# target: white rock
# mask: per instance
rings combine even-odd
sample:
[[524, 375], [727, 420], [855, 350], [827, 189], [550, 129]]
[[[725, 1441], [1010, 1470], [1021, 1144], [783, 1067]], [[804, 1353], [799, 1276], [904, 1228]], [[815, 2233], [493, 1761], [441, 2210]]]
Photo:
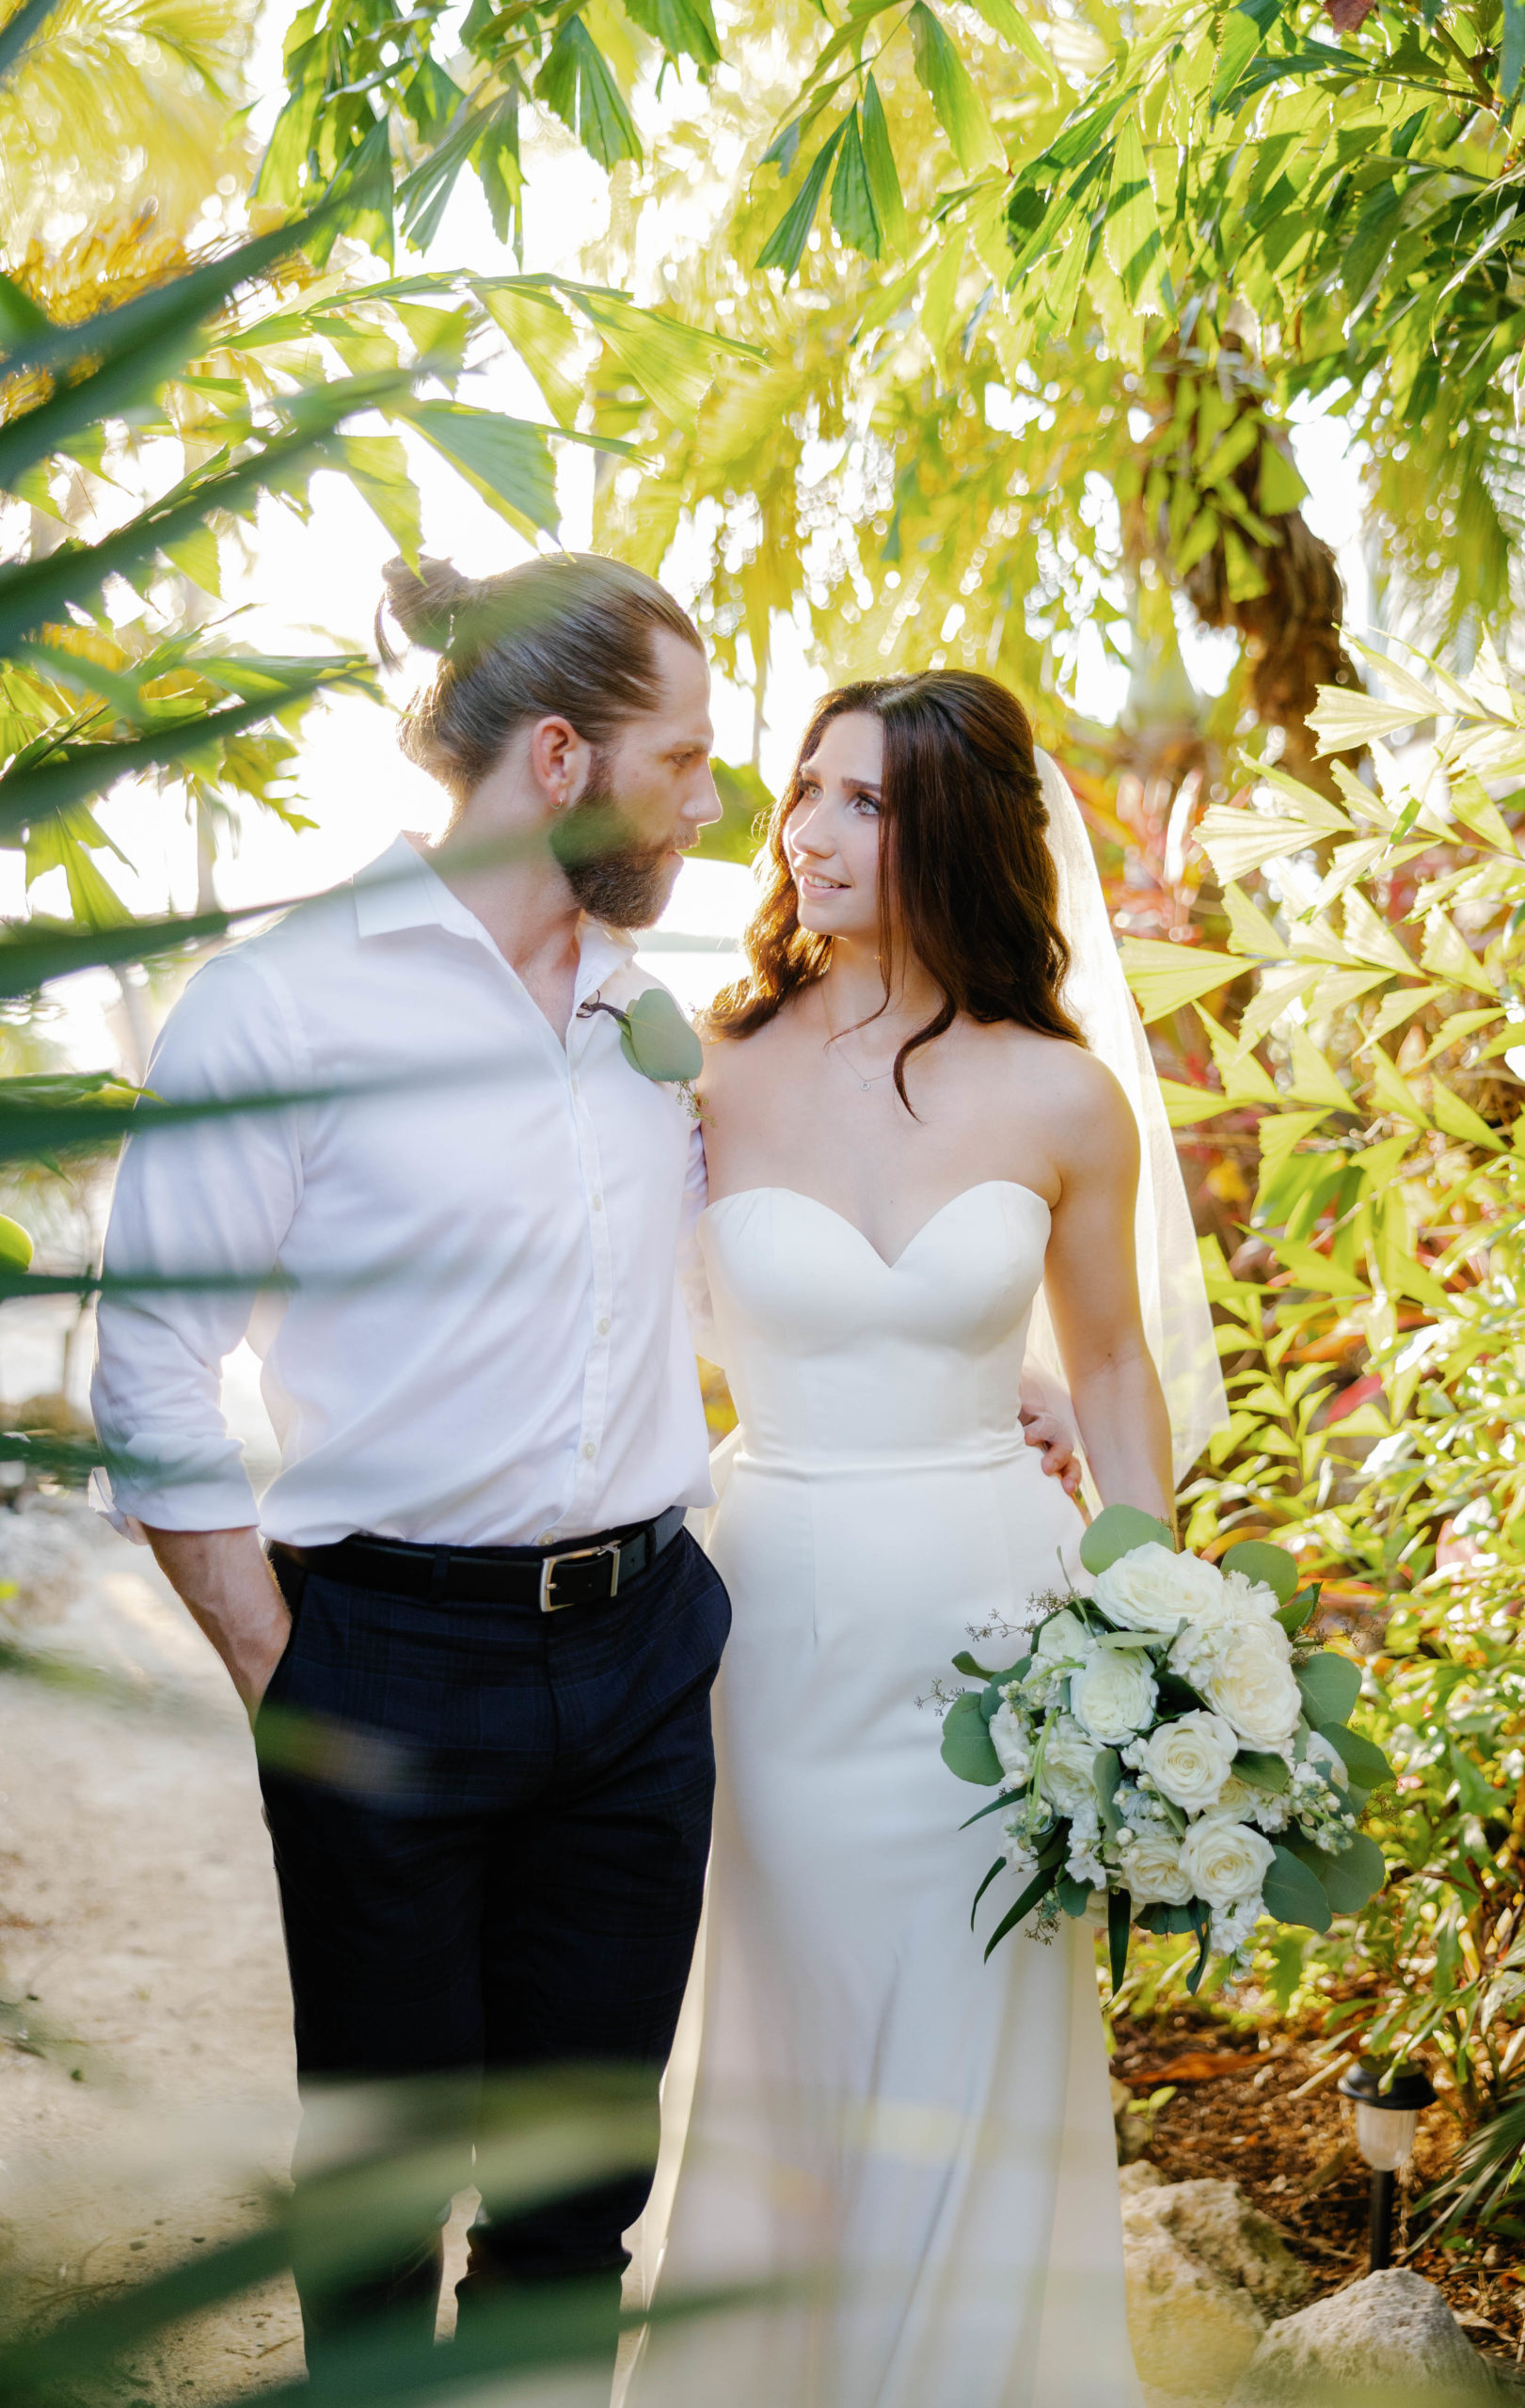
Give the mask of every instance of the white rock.
[[1232, 2181], [1204, 2178], [1170, 2184], [1156, 2209], [1161, 2222], [1180, 2245], [1229, 2282], [1243, 2287], [1267, 2319], [1286, 2315], [1308, 2294], [1310, 2276], [1275, 2224], [1247, 2202]]
[[1271, 2326], [1232, 2392], [1229, 2408], [1281, 2408], [1281, 2403], [1320, 2403], [1347, 2387], [1364, 2400], [1447, 2408], [1451, 2402], [1491, 2396], [1495, 2388], [1490, 2369], [1460, 2330], [1438, 2289], [1408, 2269], [1391, 2269], [1366, 2277]]
[[1140, 2160], [1120, 2176], [1129, 2329], [1136, 2366], [1150, 2408], [1220, 2408], [1241, 2373], [1253, 2357], [1265, 2331], [1264, 2320], [1246, 2284], [1224, 2274], [1181, 2241], [1166, 2220], [1175, 2192], [1221, 2186], [1168, 2184], [1152, 2163]]

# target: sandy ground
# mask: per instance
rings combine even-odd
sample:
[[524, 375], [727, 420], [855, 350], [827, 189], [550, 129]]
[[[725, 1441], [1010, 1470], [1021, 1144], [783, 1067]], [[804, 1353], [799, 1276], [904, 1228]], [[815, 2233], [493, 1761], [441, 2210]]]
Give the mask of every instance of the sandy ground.
[[[63, 1615], [27, 1627], [33, 1642], [135, 1679], [167, 1704], [139, 1713], [0, 1678], [0, 1994], [22, 2003], [50, 2044], [44, 2055], [0, 2046], [0, 2233], [6, 2289], [28, 2317], [83, 2285], [99, 2297], [239, 2230], [284, 2171], [297, 2121], [288, 1995], [276, 1893], [247, 1727], [218, 1663], [148, 1556], [96, 1522], [88, 1529], [87, 1575]], [[183, 2330], [140, 2361], [127, 2399], [184, 2406], [299, 2376], [303, 2364], [294, 2295], [285, 2281]], [[459, 2210], [451, 2235], [454, 2258], [464, 2258]]]

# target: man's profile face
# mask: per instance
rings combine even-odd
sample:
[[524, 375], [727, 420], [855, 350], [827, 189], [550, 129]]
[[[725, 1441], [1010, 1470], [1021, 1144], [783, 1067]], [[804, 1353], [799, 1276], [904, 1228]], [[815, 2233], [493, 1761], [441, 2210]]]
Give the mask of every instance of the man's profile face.
[[656, 628], [650, 640], [659, 689], [655, 709], [625, 722], [614, 738], [596, 755], [592, 774], [565, 825], [568, 834], [594, 833], [593, 814], [608, 822], [605, 841], [569, 847], [562, 858], [568, 882], [586, 911], [616, 927], [646, 927], [659, 918], [673, 892], [682, 853], [696, 844], [701, 829], [722, 815], [710, 765], [714, 736], [709, 708], [710, 678], [707, 661], [691, 644], [665, 628]]

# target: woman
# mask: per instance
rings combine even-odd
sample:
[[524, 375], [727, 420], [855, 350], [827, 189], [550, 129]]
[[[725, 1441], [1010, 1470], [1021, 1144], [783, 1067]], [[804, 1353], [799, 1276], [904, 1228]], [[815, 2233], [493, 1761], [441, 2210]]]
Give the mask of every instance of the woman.
[[939, 673], [845, 688], [818, 709], [770, 831], [768, 889], [747, 937], [752, 974], [713, 1009], [701, 1091], [711, 1198], [698, 1228], [715, 1329], [704, 1345], [727, 1369], [740, 1420], [709, 1543], [736, 1614], [719, 1705], [721, 1764], [695, 2097], [661, 2270], [662, 2299], [711, 2279], [833, 2275], [834, 2292], [712, 2326], [652, 2326], [634, 2388], [643, 2408], [723, 2398], [770, 2408], [1119, 2408], [1137, 2396], [1126, 2336], [1115, 2154], [1088, 1930], [1068, 1925], [1049, 1947], [1020, 1935], [983, 1965], [968, 1907], [992, 1854], [991, 1828], [958, 1830], [972, 1803], [939, 1761], [936, 1720], [916, 1707], [981, 1625], [1020, 1622], [1076, 1567], [1081, 1514], [1022, 1443], [1019, 1380], [1040, 1282], [1097, 1491], [1171, 1518], [1171, 1430], [1142, 1314], [1136, 1261], [1139, 1117], [1065, 1000], [1118, 971], [1104, 914], [1072, 972], [1045, 796], [1079, 817], [1010, 694], [984, 676]]

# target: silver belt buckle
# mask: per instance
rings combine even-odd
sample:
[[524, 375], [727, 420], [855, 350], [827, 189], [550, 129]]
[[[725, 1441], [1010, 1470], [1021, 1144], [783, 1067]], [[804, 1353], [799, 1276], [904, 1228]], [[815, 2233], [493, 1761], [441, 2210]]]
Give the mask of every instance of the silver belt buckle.
[[539, 1592], [539, 1608], [543, 1614], [564, 1609], [579, 1601], [570, 1599], [557, 1600], [550, 1593], [556, 1571], [561, 1565], [579, 1560], [587, 1560], [602, 1556], [609, 1557], [611, 1576], [608, 1596], [612, 1599], [617, 1594], [619, 1582], [621, 1542], [616, 1541], [563, 1552], [548, 1557], [542, 1564]]

